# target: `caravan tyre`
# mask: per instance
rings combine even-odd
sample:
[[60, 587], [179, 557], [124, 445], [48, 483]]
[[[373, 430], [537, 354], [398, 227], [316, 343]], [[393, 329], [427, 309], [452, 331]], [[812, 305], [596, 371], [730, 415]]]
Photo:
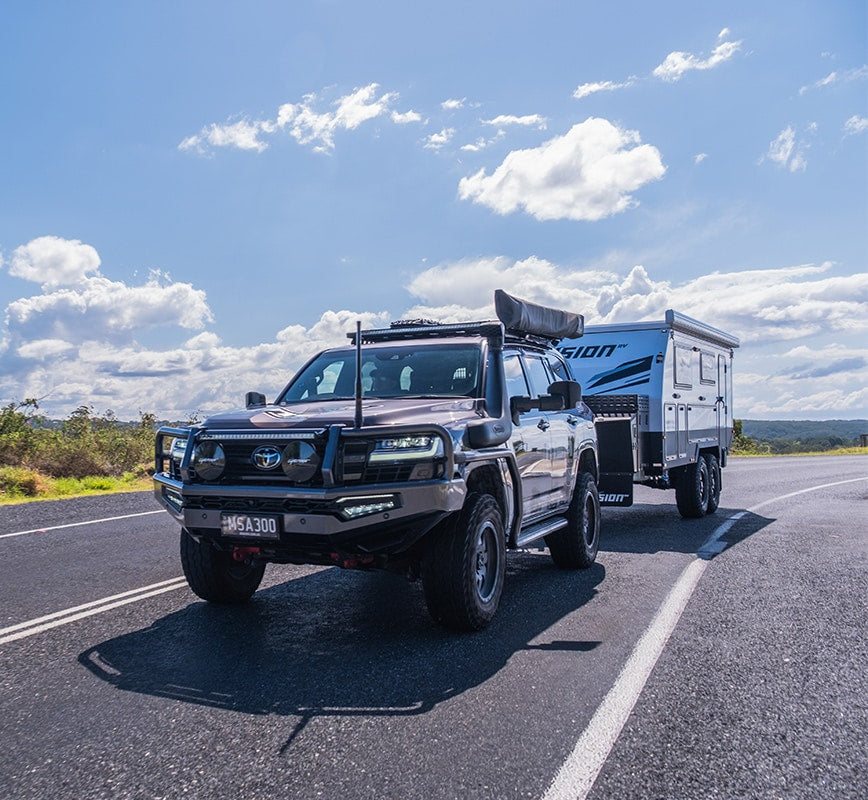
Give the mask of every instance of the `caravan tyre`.
[[721, 482], [721, 471], [718, 459], [713, 453], [708, 453], [703, 455], [707, 467], [709, 486], [709, 494], [706, 514], [711, 514], [715, 512], [719, 506], [720, 497], [722, 485]]
[[681, 516], [685, 518], [699, 518], [705, 515], [708, 511], [710, 486], [708, 464], [704, 457], [699, 457], [697, 461], [682, 468], [676, 482], [676, 503]]

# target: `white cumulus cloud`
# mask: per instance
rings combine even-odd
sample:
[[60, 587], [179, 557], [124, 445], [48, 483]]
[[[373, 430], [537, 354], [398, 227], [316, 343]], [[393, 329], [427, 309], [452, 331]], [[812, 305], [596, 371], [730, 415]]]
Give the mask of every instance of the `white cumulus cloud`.
[[185, 138], [179, 145], [180, 150], [208, 154], [215, 148], [231, 148], [259, 152], [266, 150], [269, 144], [261, 137], [287, 131], [300, 145], [311, 145], [315, 151], [326, 153], [334, 149], [336, 132], [344, 130], [354, 130], [364, 123], [379, 117], [390, 119], [395, 125], [421, 121], [421, 115], [414, 111], [399, 112], [391, 108], [399, 95], [394, 92], [381, 93], [379, 84], [372, 83], [356, 89], [332, 102], [330, 109], [322, 110], [320, 97], [315, 93], [306, 94], [299, 103], [285, 103], [279, 107], [275, 120], [256, 120], [242, 119], [221, 124], [213, 123], [202, 128], [199, 133]]
[[520, 116], [512, 115], [500, 115], [488, 120], [481, 120], [482, 124], [500, 127], [512, 125], [535, 127], [542, 130], [546, 128], [547, 122], [546, 118], [537, 114]]
[[178, 145], [179, 149], [183, 151], [194, 151], [200, 154], [207, 154], [210, 148], [218, 148], [222, 147], [261, 152], [269, 146], [259, 138], [262, 133], [272, 133], [274, 129], [274, 123], [261, 120], [252, 121], [245, 119], [223, 124], [213, 123], [204, 127], [198, 134], [187, 137]]
[[565, 133], [544, 143], [539, 148], [511, 151], [490, 176], [482, 170], [459, 181], [459, 197], [487, 206], [499, 214], [508, 214], [521, 209], [540, 220], [568, 219], [595, 221], [623, 211], [636, 203], [631, 194], [647, 182], [659, 179], [666, 172], [659, 151], [651, 145], [642, 144], [638, 132], [621, 129], [604, 119], [590, 118]]
[[799, 91], [799, 95], [803, 95], [813, 89], [824, 89], [837, 84], [848, 83], [868, 78], [868, 65], [863, 65], [862, 67], [846, 70], [842, 72], [834, 71], [810, 85], [802, 86]]
[[41, 284], [45, 289], [68, 285], [75, 285], [86, 281], [90, 275], [98, 273], [101, 262], [96, 249], [77, 240], [67, 240], [52, 236], [41, 236], [14, 250], [9, 268], [10, 275]]
[[[688, 72], [697, 70], [701, 71], [710, 70], [731, 59], [741, 48], [741, 41], [722, 41], [712, 52], [709, 57], [703, 58], [687, 52], [675, 51], [667, 55], [663, 62], [653, 70], [654, 77], [670, 82], [678, 81]], [[730, 34], [729, 29], [724, 28], [719, 38], [724, 38]]]
[[775, 139], [771, 141], [768, 149], [762, 160], [768, 160], [791, 172], [797, 172], [804, 171], [807, 166], [806, 150], [808, 145], [803, 141], [797, 142], [796, 133], [792, 126], [787, 126]]
[[635, 84], [635, 77], [623, 82], [606, 81], [585, 83], [578, 86], [572, 95], [576, 99], [582, 99], [593, 94], [601, 92], [609, 92], [631, 87]]
[[861, 116], [853, 115], [845, 122], [844, 129], [846, 135], [854, 135], [865, 132], [868, 128], [868, 118]]
[[445, 128], [440, 131], [426, 137], [423, 142], [423, 147], [427, 149], [440, 150], [451, 141], [455, 134], [455, 128]]

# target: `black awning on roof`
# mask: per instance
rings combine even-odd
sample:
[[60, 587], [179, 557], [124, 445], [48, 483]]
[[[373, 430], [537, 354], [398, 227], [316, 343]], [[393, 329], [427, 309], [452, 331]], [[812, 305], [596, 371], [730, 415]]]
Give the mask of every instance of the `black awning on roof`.
[[575, 338], [582, 335], [584, 327], [583, 315], [542, 306], [512, 296], [498, 288], [495, 292], [495, 308], [497, 316], [507, 331], [537, 336], [549, 339]]

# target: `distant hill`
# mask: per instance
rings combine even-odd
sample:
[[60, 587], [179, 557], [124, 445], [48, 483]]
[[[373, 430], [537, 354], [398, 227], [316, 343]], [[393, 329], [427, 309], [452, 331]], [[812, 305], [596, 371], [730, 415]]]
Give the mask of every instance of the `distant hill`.
[[831, 420], [817, 421], [795, 420], [755, 420], [743, 419], [742, 423], [744, 436], [755, 439], [777, 439], [800, 440], [812, 438], [837, 437], [856, 440], [857, 445], [860, 434], [868, 434], [868, 420], [863, 419], [851, 420]]
[[858, 447], [860, 434], [868, 434], [868, 419], [811, 421], [801, 420], [753, 420], [743, 419], [742, 430], [744, 436], [760, 445], [769, 445], [766, 449], [774, 453], [780, 453], [804, 451], [824, 451], [842, 447]]

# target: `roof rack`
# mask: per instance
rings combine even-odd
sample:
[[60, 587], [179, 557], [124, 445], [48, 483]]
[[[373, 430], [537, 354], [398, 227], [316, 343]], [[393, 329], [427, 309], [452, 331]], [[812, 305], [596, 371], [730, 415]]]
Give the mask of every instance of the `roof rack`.
[[[582, 315], [541, 306], [510, 295], [498, 288], [495, 292], [495, 309], [499, 320], [447, 324], [442, 324], [426, 319], [400, 320], [391, 324], [390, 328], [360, 331], [361, 343], [462, 336], [494, 337], [502, 345], [508, 335], [512, 340], [546, 346], [561, 339], [581, 336], [584, 328], [584, 319]], [[349, 332], [346, 337], [355, 345], [357, 332]]]
[[[502, 342], [504, 338], [504, 327], [499, 321], [486, 321], [449, 324], [435, 324], [425, 321], [420, 324], [400, 325], [386, 329], [378, 329], [361, 331], [361, 343], [370, 343], [411, 339], [444, 338], [448, 337], [465, 336], [495, 337]], [[356, 344], [356, 332], [351, 332], [346, 334], [351, 343]]]
[[545, 348], [549, 348], [559, 340], [554, 338], [527, 332], [515, 330], [507, 330], [506, 333], [505, 341], [522, 344], [527, 344]]

